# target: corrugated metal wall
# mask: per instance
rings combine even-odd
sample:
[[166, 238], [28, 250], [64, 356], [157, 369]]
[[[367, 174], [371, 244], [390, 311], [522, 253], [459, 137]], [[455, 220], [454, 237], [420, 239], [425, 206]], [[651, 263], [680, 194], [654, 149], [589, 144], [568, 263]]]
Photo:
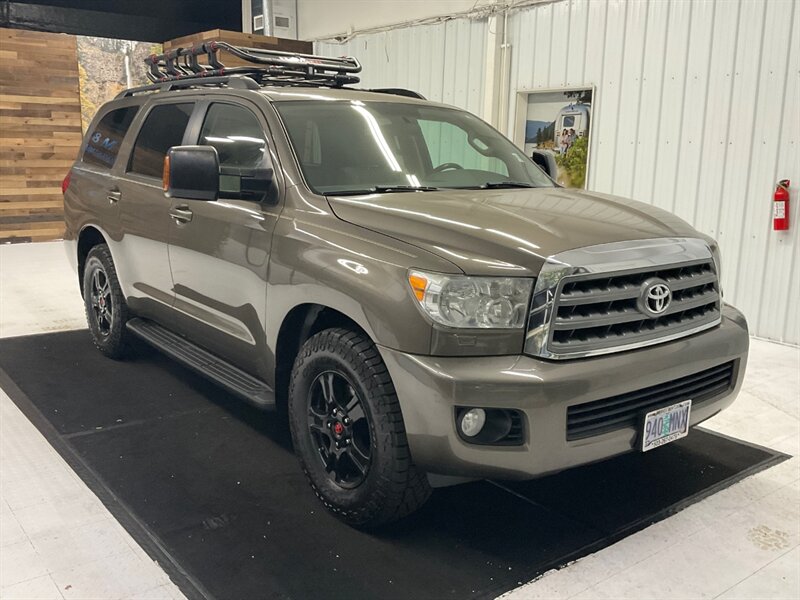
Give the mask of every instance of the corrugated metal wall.
[[[756, 336], [800, 344], [800, 243], [797, 236], [800, 229], [800, 6], [791, 0], [607, 0], [567, 0], [510, 12], [507, 33], [512, 49], [507, 133], [513, 131], [517, 91], [596, 85], [588, 189], [634, 198], [670, 210], [720, 241], [723, 253], [723, 283], [726, 300], [744, 311]], [[481, 115], [486, 21], [458, 20], [356, 37], [345, 45], [318, 45], [318, 50], [331, 54], [351, 53], [363, 59], [367, 86], [408, 86], [433, 99], [451, 103]], [[792, 179], [792, 229], [788, 232], [771, 231], [771, 196], [778, 178]]]
[[363, 64], [362, 87], [401, 87], [418, 91], [428, 99], [462, 107], [478, 115], [482, 114], [484, 71], [484, 60], [487, 20], [458, 19], [436, 24], [417, 26], [358, 36], [343, 44], [316, 42], [315, 47], [317, 53], [332, 56], [352, 55], [357, 57]]
[[[800, 8], [795, 1], [679, 0], [666, 1], [612, 0], [605, 2], [570, 0], [510, 13], [508, 37], [512, 45], [511, 90], [596, 85], [588, 189], [630, 197], [670, 210], [720, 241], [723, 254], [723, 285], [727, 299], [745, 312], [755, 335], [800, 344], [800, 259], [798, 255], [800, 160]], [[771, 232], [771, 196], [778, 178], [792, 178], [793, 226], [790, 232]], [[515, 106], [509, 109], [512, 124]]]

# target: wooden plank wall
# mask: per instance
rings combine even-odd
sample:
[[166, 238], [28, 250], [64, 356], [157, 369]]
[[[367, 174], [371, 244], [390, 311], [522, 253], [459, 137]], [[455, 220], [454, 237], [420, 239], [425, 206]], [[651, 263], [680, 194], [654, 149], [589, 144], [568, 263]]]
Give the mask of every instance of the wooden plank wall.
[[77, 155], [82, 140], [76, 36], [0, 28], [0, 243], [61, 239], [63, 232], [63, 203], [60, 184]]

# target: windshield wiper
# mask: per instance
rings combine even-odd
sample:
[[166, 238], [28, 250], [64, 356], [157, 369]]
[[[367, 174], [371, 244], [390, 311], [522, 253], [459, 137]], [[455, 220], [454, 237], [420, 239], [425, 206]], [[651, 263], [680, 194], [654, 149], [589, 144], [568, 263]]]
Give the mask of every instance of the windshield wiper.
[[347, 195], [362, 195], [376, 193], [411, 192], [420, 192], [437, 191], [441, 188], [426, 186], [394, 185], [377, 185], [369, 188], [363, 189], [346, 190], [325, 192], [324, 195], [328, 196]]
[[496, 182], [487, 182], [478, 187], [485, 189], [491, 189], [514, 188], [532, 188], [536, 186], [528, 183], [523, 182], [511, 181], [498, 181]]

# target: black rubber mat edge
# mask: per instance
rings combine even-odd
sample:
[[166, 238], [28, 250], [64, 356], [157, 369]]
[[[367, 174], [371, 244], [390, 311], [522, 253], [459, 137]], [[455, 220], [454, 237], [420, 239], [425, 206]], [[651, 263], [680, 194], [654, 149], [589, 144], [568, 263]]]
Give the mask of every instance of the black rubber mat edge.
[[188, 600], [213, 600], [213, 596], [207, 591], [203, 585], [183, 569], [181, 565], [162, 544], [160, 540], [106, 484], [98, 474], [87, 464], [66, 439], [62, 436], [4, 370], [0, 367], [0, 387], [87, 486], [98, 498], [113, 516], [149, 556], [153, 560], [163, 569], [173, 583], [178, 587]]

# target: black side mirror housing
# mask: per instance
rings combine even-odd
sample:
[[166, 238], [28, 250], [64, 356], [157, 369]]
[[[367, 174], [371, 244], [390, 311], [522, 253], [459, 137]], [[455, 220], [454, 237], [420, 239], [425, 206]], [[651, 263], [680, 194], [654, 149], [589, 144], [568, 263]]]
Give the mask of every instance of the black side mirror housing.
[[544, 150], [533, 150], [531, 157], [534, 163], [538, 166], [552, 179], [556, 182], [557, 176], [557, 165], [554, 153]]
[[271, 166], [252, 168], [229, 167], [224, 166], [220, 167], [220, 196], [237, 198], [245, 200], [251, 200], [260, 201], [266, 198], [272, 187], [274, 171]]
[[212, 201], [216, 200], [219, 195], [219, 161], [216, 149], [211, 146], [176, 146], [170, 148], [165, 158], [163, 181], [165, 194], [171, 198]]

